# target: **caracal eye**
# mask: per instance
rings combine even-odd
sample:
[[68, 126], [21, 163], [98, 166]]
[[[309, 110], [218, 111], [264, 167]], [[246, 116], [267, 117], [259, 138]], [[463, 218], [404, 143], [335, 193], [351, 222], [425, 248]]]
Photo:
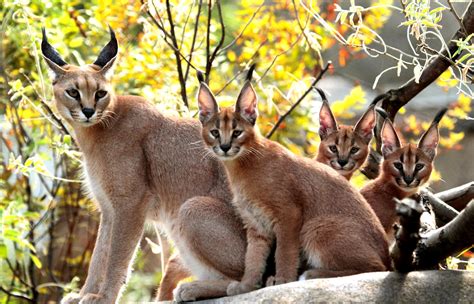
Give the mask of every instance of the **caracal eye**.
[[421, 163], [417, 163], [415, 167], [416, 170], [418, 171], [424, 168], [425, 165]]
[[394, 165], [395, 168], [399, 170], [402, 170], [403, 168], [403, 164], [400, 162], [395, 162]]
[[357, 147], [352, 147], [350, 151], [351, 154], [354, 154], [356, 153], [361, 149]]
[[107, 95], [107, 91], [103, 90], [98, 90], [95, 94], [96, 99], [100, 99], [106, 96]]
[[242, 130], [234, 130], [232, 136], [234, 138], [236, 138], [240, 136], [243, 132]]
[[74, 89], [70, 89], [66, 90], [66, 93], [71, 97], [75, 99], [78, 99], [80, 96], [80, 94], [78, 90]]
[[329, 146], [330, 151], [334, 153], [338, 152], [337, 151], [337, 149], [336, 145], [333, 145]]
[[214, 138], [218, 138], [220, 135], [218, 130], [216, 129], [210, 131], [211, 134]]

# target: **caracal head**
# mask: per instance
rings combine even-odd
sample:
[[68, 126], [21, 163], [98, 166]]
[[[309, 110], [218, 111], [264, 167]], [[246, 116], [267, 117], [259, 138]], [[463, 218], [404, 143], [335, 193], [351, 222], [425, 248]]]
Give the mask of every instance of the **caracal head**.
[[55, 105], [60, 115], [75, 127], [88, 127], [99, 123], [111, 114], [109, 109], [114, 100], [114, 92], [109, 80], [109, 76], [118, 53], [118, 43], [113, 31], [109, 26], [110, 32], [110, 40], [106, 46], [102, 49], [98, 57], [94, 63], [82, 66], [76, 66], [65, 62], [54, 48], [48, 42], [45, 29], [42, 30], [43, 36], [41, 47], [42, 53], [45, 60], [52, 73], [52, 78]]

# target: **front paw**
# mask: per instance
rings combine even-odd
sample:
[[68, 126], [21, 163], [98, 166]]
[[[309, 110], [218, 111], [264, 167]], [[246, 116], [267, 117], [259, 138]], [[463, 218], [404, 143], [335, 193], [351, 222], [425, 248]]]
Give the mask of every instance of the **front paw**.
[[112, 301], [109, 301], [103, 296], [99, 294], [97, 294], [87, 293], [79, 302], [79, 304], [94, 304], [105, 303], [109, 303]]
[[191, 283], [183, 283], [181, 284], [173, 290], [173, 297], [175, 301], [179, 303], [182, 302], [192, 301], [196, 301], [197, 297], [196, 292], [196, 288], [194, 288], [193, 282], [189, 282]]
[[276, 276], [269, 276], [266, 282], [266, 287], [278, 285], [288, 283], [293, 281], [293, 280], [282, 277]]
[[232, 296], [249, 292], [257, 289], [257, 287], [246, 283], [235, 281], [234, 281], [230, 283], [227, 288], [227, 294], [228, 296]]
[[60, 302], [60, 304], [78, 304], [82, 298], [82, 297], [80, 294], [76, 293], [69, 293], [71, 294], [67, 294]]

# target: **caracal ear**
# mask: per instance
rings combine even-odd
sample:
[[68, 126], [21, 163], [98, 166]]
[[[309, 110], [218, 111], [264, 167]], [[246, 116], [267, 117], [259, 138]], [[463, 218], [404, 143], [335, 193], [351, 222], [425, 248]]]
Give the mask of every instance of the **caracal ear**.
[[257, 103], [257, 96], [255, 91], [250, 81], [246, 81], [237, 99], [235, 107], [235, 112], [239, 113], [243, 118], [253, 125], [255, 125], [258, 116]]
[[440, 121], [446, 112], [448, 108], [445, 108], [438, 112], [430, 126], [426, 132], [422, 136], [418, 144], [418, 148], [425, 152], [432, 161], [436, 155], [436, 151], [439, 141], [439, 131], [438, 126]]
[[41, 50], [44, 58], [48, 66], [53, 73], [55, 78], [56, 78], [66, 73], [66, 71], [62, 68], [68, 64], [61, 58], [61, 57], [54, 47], [49, 44], [44, 26], [42, 29], [42, 37]]
[[386, 157], [398, 149], [401, 148], [401, 144], [397, 133], [393, 126], [392, 122], [388, 119], [385, 119], [382, 129], [382, 153], [384, 157]]
[[365, 143], [368, 144], [372, 138], [373, 130], [376, 124], [375, 105], [371, 105], [359, 120], [356, 124], [353, 131], [361, 136]]
[[205, 123], [217, 113], [219, 112], [219, 108], [215, 98], [209, 87], [201, 80], [197, 98], [198, 99], [199, 115], [199, 119], [203, 125]]
[[112, 68], [117, 57], [118, 51], [118, 42], [116, 38], [115, 33], [109, 25], [110, 40], [107, 44], [101, 51], [97, 59], [93, 64], [98, 66], [102, 69], [98, 72], [107, 77], [110, 75], [113, 70]]
[[319, 115], [319, 121], [320, 125], [319, 130], [319, 134], [322, 141], [330, 134], [338, 130], [338, 126], [330, 107], [324, 91], [318, 88], [315, 88], [321, 96], [322, 100], [322, 104]]

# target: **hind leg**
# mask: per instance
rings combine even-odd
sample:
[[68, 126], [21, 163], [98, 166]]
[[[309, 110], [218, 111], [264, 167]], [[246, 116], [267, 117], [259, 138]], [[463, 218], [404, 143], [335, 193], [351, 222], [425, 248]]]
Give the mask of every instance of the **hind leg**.
[[227, 287], [231, 280], [240, 280], [244, 270], [246, 243], [246, 236], [242, 222], [231, 206], [219, 200], [209, 197], [195, 197], [183, 203], [179, 213], [179, 226], [180, 240], [176, 242], [181, 260], [186, 267], [199, 281], [181, 284], [174, 293], [176, 300], [184, 301], [225, 296]]
[[375, 230], [370, 232], [370, 227], [363, 227], [350, 219], [339, 218], [335, 217], [327, 217], [314, 219], [306, 223], [302, 230], [302, 245], [312, 269], [306, 272], [303, 276], [307, 278], [343, 276], [366, 272], [381, 271], [387, 270], [388, 248], [387, 242], [382, 231]]

